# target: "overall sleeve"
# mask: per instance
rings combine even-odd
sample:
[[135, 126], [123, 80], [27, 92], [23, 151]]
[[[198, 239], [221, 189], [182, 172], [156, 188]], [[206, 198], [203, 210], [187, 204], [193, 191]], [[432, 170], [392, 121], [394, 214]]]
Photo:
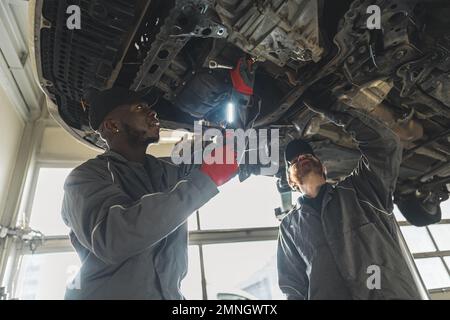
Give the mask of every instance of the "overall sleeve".
[[360, 112], [355, 111], [351, 113], [355, 116], [344, 128], [352, 137], [357, 144], [362, 156], [350, 178], [356, 187], [361, 186], [361, 189], [369, 189], [368, 196], [375, 197], [376, 202], [381, 204], [385, 209], [392, 210], [393, 205], [392, 198], [398, 176], [402, 158], [402, 147], [398, 137], [394, 132], [380, 121], [372, 118]]
[[162, 166], [168, 181], [166, 182], [169, 184], [173, 184], [174, 181], [177, 181], [190, 174], [193, 170], [198, 169], [200, 169], [201, 165], [192, 163], [193, 164], [180, 164], [176, 165], [172, 162], [170, 157], [165, 157], [161, 158], [158, 158]]
[[306, 265], [303, 259], [298, 252], [289, 229], [290, 220], [286, 217], [283, 221], [280, 226], [278, 241], [277, 259], [278, 277], [279, 286], [281, 290], [286, 296], [288, 300], [304, 300], [308, 299], [308, 291], [309, 283], [306, 271]]
[[165, 237], [186, 221], [190, 214], [206, 203], [210, 199], [218, 193], [217, 187], [209, 177], [197, 170], [193, 170], [168, 191], [149, 194], [145, 195], [138, 201], [133, 202], [129, 197], [120, 187], [105, 176], [88, 168], [81, 168], [73, 171], [66, 180], [62, 212], [63, 216], [81, 244], [103, 261], [109, 264], [119, 263], [153, 245]]

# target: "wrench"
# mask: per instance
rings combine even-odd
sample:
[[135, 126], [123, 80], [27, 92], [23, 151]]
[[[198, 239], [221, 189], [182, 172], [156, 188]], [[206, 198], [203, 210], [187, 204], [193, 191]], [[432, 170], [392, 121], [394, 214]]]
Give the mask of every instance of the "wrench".
[[235, 68], [231, 66], [218, 64], [215, 60], [210, 60], [208, 64], [208, 67], [211, 69], [233, 69]]

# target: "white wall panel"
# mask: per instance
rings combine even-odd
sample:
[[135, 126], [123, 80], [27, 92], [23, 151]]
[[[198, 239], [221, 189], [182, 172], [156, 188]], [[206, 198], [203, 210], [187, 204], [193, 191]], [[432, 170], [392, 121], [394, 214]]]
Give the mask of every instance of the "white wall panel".
[[7, 97], [2, 87], [0, 87], [0, 215], [3, 210], [7, 196], [13, 196], [9, 192], [9, 187], [17, 157], [17, 155], [25, 124], [10, 101]]

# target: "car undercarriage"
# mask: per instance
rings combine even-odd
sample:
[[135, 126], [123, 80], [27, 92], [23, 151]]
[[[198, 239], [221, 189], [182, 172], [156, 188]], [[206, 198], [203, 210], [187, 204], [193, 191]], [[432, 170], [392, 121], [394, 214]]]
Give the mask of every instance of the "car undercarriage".
[[[84, 143], [104, 148], [104, 141], [89, 127], [85, 94], [88, 88], [104, 89], [117, 86], [146, 91], [149, 101], [153, 101], [163, 128], [192, 130], [194, 121], [203, 120], [221, 127], [232, 86], [228, 68], [233, 68], [243, 55], [256, 65], [254, 88], [255, 103], [240, 105], [243, 128], [278, 128], [282, 146], [294, 138], [301, 137], [308, 139], [328, 170], [328, 179], [336, 181], [349, 174], [361, 156], [350, 136], [305, 106], [303, 98], [325, 96], [349, 107], [362, 110], [381, 120], [398, 135], [404, 148], [403, 159], [394, 199], [404, 216], [416, 226], [440, 221], [439, 203], [448, 198], [450, 179], [450, 7], [449, 1], [387, 0], [370, 1], [366, 0], [153, 0], [35, 0], [35, 45], [37, 68], [41, 86], [51, 101], [49, 111], [67, 131]], [[68, 9], [72, 4], [80, 7], [81, 29], [72, 30], [67, 27]], [[367, 8], [374, 4], [380, 9], [381, 28], [370, 28], [368, 22], [372, 15]]]

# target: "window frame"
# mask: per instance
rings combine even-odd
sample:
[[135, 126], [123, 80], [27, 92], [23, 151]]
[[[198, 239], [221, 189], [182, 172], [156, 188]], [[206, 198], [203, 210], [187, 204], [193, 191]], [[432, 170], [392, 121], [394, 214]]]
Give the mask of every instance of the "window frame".
[[[26, 227], [30, 227], [31, 216], [32, 212], [33, 205], [36, 198], [37, 185], [39, 177], [40, 170], [43, 169], [60, 169], [58, 168], [72, 169], [81, 164], [83, 162], [77, 161], [73, 161], [57, 160], [53, 161], [45, 160], [46, 161], [37, 160], [31, 178], [31, 182], [29, 192], [29, 196], [25, 199], [24, 212], [24, 216], [19, 218], [24, 218], [25, 220], [24, 222]], [[20, 223], [19, 219], [16, 221], [16, 225]]]
[[[75, 252], [71, 244], [68, 235], [45, 236], [45, 242], [32, 251], [30, 247], [25, 245], [20, 245], [13, 259], [11, 269], [15, 270], [7, 281], [11, 296], [15, 298], [17, 294], [17, 283], [19, 276], [19, 270], [22, 264], [23, 256], [33, 254], [58, 253]], [[29, 228], [30, 224], [33, 205], [36, 197], [37, 185], [41, 168], [52, 169], [63, 168], [72, 169], [84, 162], [83, 161], [77, 160], [53, 159], [45, 159], [39, 158], [35, 160], [30, 177], [30, 182], [27, 194], [22, 198], [23, 208], [23, 215], [18, 215], [15, 223], [17, 227], [18, 225], [23, 224], [24, 227]], [[48, 246], [47, 241], [51, 242]]]
[[[450, 250], [440, 250], [432, 233], [429, 228], [429, 226], [425, 226], [426, 231], [428, 234], [433, 244], [435, 251], [425, 252], [419, 252], [413, 253], [409, 250], [414, 260], [414, 264], [417, 259], [434, 258], [439, 258], [441, 262], [444, 266], [450, 278], [450, 269], [444, 259], [446, 257], [450, 257]], [[426, 288], [425, 283], [424, 285], [426, 289], [429, 294], [450, 292], [450, 287], [446, 287], [431, 289]], [[441, 219], [443, 220], [431, 225], [450, 225], [450, 219]], [[407, 221], [397, 221], [399, 227], [408, 226], [414, 226]], [[419, 274], [423, 283], [424, 281], [419, 271]]]
[[38, 159], [35, 163], [34, 169], [32, 174], [30, 187], [29, 196], [25, 201], [25, 209], [28, 215], [31, 215], [31, 209], [34, 201], [40, 169], [44, 168], [47, 169], [55, 169], [62, 168], [73, 169], [83, 163], [83, 161], [67, 160], [53, 160], [48, 159], [42, 160]]

